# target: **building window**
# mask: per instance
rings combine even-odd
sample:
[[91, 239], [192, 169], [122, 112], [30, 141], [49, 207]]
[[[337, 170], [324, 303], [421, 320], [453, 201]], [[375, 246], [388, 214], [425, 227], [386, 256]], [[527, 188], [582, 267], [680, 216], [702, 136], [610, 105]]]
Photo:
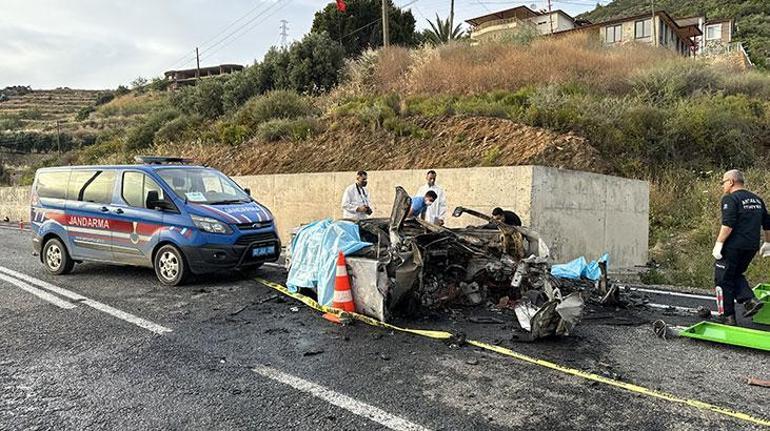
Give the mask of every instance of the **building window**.
[[652, 25], [651, 20], [643, 20], [635, 22], [635, 39], [646, 38], [651, 37], [652, 33]]
[[711, 24], [713, 25], [708, 25], [706, 28], [706, 40], [714, 40], [721, 39], [722, 25], [720, 24]]
[[622, 25], [615, 25], [613, 26], [609, 26], [605, 28], [606, 34], [606, 43], [614, 43], [618, 42], [622, 40]]

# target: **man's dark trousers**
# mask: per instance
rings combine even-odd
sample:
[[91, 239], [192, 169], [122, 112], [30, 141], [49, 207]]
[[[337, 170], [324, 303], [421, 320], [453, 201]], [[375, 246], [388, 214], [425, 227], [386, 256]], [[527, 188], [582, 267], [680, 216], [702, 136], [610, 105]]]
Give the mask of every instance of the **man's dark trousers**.
[[756, 254], [757, 250], [723, 249], [722, 254], [723, 258], [715, 263], [715, 283], [717, 287], [721, 287], [723, 293], [724, 311], [725, 316], [735, 316], [735, 301], [742, 303], [753, 298], [754, 296], [744, 275], [750, 263]]

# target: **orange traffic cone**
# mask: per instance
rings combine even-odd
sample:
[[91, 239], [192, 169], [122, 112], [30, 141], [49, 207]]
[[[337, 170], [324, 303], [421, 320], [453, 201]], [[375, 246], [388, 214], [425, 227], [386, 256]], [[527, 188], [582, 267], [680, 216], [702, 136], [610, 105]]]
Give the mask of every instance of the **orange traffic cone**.
[[[352, 294], [349, 277], [347, 271], [344, 254], [340, 251], [338, 255], [338, 259], [336, 269], [336, 273], [334, 293], [332, 307], [347, 312], [355, 312], [355, 307]], [[322, 316], [328, 320], [335, 323], [343, 323], [341, 319], [336, 315], [332, 313], [327, 313]]]

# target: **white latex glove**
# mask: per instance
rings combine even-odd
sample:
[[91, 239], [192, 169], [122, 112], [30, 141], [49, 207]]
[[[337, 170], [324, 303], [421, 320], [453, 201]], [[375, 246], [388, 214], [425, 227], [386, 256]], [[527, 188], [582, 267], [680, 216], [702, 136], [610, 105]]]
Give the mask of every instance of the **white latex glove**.
[[770, 242], [763, 242], [763, 244], [760, 250], [760, 253], [763, 258], [766, 257], [770, 257]]
[[717, 260], [721, 260], [723, 256], [722, 255], [722, 250], [724, 243], [722, 242], [716, 242], [712, 252], [712, 256]]

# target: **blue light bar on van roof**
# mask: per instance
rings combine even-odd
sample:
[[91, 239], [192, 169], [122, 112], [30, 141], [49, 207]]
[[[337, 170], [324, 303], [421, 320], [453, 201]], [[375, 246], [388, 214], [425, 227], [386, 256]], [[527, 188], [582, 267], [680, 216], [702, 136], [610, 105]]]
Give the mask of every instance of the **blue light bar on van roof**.
[[147, 164], [189, 164], [194, 162], [194, 160], [187, 158], [177, 157], [155, 156], [136, 156], [135, 161], [140, 163]]

